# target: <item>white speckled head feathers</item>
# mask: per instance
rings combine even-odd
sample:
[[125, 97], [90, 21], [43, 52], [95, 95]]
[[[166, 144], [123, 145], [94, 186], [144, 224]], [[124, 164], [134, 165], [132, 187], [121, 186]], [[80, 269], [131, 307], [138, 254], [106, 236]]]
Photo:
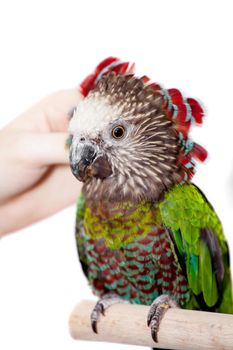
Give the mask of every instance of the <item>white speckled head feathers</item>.
[[119, 118], [120, 117], [124, 106], [115, 105], [110, 103], [110, 96], [101, 96], [101, 94], [96, 92], [97, 93], [90, 93], [86, 98], [81, 101], [75, 110], [69, 126], [69, 132], [74, 135], [81, 135], [85, 134], [94, 139], [98, 137], [102, 131], [103, 131], [108, 127], [110, 123]]

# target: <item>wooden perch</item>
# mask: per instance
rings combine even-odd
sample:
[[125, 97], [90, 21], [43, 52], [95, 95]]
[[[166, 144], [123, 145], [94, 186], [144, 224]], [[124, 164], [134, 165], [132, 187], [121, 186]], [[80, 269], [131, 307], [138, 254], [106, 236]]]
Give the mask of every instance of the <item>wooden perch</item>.
[[109, 342], [164, 348], [182, 350], [182, 349], [191, 350], [203, 349], [214, 350], [220, 349], [233, 350], [233, 315], [222, 314], [178, 309], [169, 309], [165, 315], [161, 323], [158, 338], [159, 343], [155, 344], [151, 337], [150, 330], [147, 326], [146, 321], [149, 307], [144, 305], [118, 304], [111, 306], [106, 312], [106, 317], [102, 316], [98, 324], [98, 335], [93, 332], [90, 325], [90, 314], [95, 305], [94, 301], [83, 301], [74, 308], [70, 318], [70, 330], [71, 336], [75, 339], [84, 340]]

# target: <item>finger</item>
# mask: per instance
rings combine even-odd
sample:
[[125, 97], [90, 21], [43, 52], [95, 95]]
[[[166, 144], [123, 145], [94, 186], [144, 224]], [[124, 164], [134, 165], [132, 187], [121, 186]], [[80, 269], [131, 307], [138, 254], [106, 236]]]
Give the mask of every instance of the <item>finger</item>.
[[9, 201], [4, 205], [0, 206], [0, 217], [5, 219], [0, 221], [0, 236], [23, 228], [37, 221], [45, 218], [53, 214], [74, 203], [81, 190], [81, 183], [72, 175], [68, 166], [62, 165], [53, 168], [36, 187], [34, 187], [28, 191]]
[[55, 133], [51, 132], [49, 133], [28, 133], [22, 138], [21, 136], [20, 144], [18, 144], [17, 156], [19, 161], [23, 161], [30, 165], [41, 166], [45, 166], [59, 164], [69, 164], [69, 152], [65, 146], [68, 135], [67, 133]]
[[78, 88], [73, 89], [69, 89], [56, 92], [46, 97], [30, 108], [7, 126], [12, 128], [22, 130], [40, 131], [45, 132], [47, 131], [62, 132], [66, 131], [69, 123], [70, 115], [75, 107], [76, 107], [82, 98], [83, 98]]
[[83, 97], [78, 88], [74, 88], [72, 89], [62, 90], [55, 92], [43, 99], [40, 103], [42, 107], [47, 108], [48, 108], [48, 110], [53, 107], [65, 111], [63, 112], [68, 112], [71, 106], [76, 106], [77, 104]]
[[44, 100], [42, 102], [42, 106], [49, 125], [51, 131], [66, 131], [68, 126], [69, 121], [72, 116], [74, 108], [76, 108], [79, 103], [83, 97], [78, 89], [72, 89], [66, 90], [56, 92], [49, 96]]

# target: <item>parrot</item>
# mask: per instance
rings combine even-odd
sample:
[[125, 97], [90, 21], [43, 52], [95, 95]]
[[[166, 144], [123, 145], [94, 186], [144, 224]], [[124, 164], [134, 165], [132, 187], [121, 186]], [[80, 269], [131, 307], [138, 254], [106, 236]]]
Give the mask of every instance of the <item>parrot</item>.
[[97, 65], [94, 71], [84, 79], [79, 88], [83, 98], [75, 108], [69, 123], [69, 157], [71, 170], [74, 176], [83, 183], [82, 191], [77, 201], [76, 222], [75, 234], [79, 258], [84, 273], [94, 294], [99, 298], [90, 316], [91, 328], [98, 334], [97, 325], [107, 308], [116, 303], [136, 303], [150, 306], [146, 321], [154, 341], [158, 342], [159, 325], [168, 308], [179, 308], [233, 314], [233, 305], [229, 250], [220, 220], [206, 196], [192, 181], [196, 169], [197, 161], [204, 162], [208, 155], [206, 150], [190, 138], [190, 130], [193, 125], [201, 125], [205, 116], [202, 106], [196, 99], [186, 97], [177, 88], [165, 89], [162, 85], [155, 83], [146, 75], [138, 77], [134, 72], [134, 64], [122, 61], [116, 57], [108, 57]]

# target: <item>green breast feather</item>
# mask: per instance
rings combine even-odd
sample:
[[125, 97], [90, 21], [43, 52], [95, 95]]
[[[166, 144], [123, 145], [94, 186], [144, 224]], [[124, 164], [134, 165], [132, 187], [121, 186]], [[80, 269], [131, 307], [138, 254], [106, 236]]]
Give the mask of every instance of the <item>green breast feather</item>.
[[142, 202], [137, 205], [127, 202], [111, 207], [109, 205], [106, 219], [106, 213], [102, 213], [102, 207], [96, 208], [94, 211], [87, 207], [85, 208], [84, 221], [86, 232], [92, 239], [104, 239], [107, 247], [111, 249], [119, 249], [125, 246], [137, 238], [145, 236], [150, 232], [152, 226], [158, 224], [162, 224], [158, 209], [156, 206], [149, 203]]
[[225, 240], [221, 224], [214, 210], [196, 186], [189, 184], [175, 186], [165, 194], [165, 198], [159, 205], [163, 221], [166, 226], [171, 229], [175, 246], [177, 250], [177, 254], [183, 259], [190, 288], [196, 296], [202, 294], [205, 302], [208, 307], [216, 306], [218, 312], [233, 313], [233, 309], [230, 274], [229, 267], [229, 257], [227, 244]]

